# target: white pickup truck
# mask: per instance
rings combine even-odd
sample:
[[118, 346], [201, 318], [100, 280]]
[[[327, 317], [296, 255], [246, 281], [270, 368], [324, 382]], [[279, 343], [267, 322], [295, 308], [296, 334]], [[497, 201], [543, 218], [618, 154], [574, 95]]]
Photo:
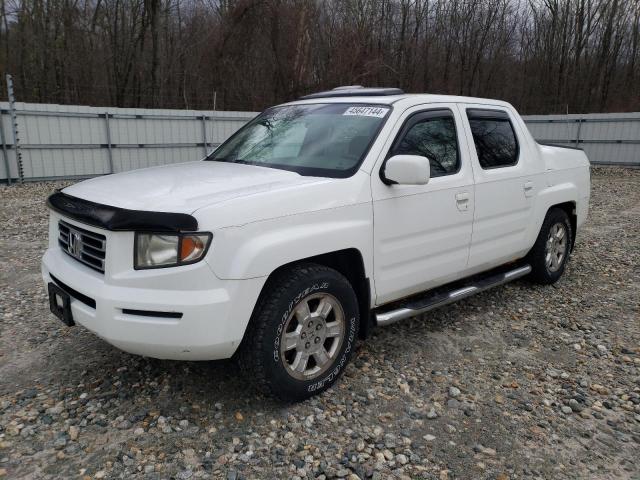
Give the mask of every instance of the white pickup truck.
[[49, 245], [41, 264], [52, 312], [70, 326], [77, 322], [122, 351], [164, 359], [205, 360], [238, 357], [244, 371], [260, 388], [285, 400], [299, 400], [327, 389], [342, 373], [353, 352], [356, 338], [365, 338], [372, 327], [390, 324], [526, 275], [536, 283], [551, 284], [562, 275], [578, 231], [587, 216], [590, 192], [589, 162], [582, 150], [537, 144], [512, 106], [500, 101], [449, 96], [404, 94], [400, 89], [341, 87], [266, 110], [228, 139], [203, 161], [168, 165], [91, 179], [56, 192], [47, 200], [50, 210]]

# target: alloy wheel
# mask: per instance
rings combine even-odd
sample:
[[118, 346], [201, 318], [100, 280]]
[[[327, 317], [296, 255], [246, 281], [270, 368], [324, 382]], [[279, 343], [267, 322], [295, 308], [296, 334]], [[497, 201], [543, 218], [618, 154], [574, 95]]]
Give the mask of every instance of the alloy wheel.
[[567, 246], [567, 231], [566, 226], [562, 223], [555, 223], [550, 229], [546, 244], [545, 253], [545, 263], [549, 272], [555, 272], [559, 270], [563, 263], [566, 254]]
[[288, 374], [299, 380], [311, 380], [318, 377], [330, 368], [339, 352], [345, 337], [345, 318], [343, 309], [339, 301], [332, 295], [325, 293], [316, 293], [303, 298], [295, 307], [287, 319], [280, 341], [280, 356]]

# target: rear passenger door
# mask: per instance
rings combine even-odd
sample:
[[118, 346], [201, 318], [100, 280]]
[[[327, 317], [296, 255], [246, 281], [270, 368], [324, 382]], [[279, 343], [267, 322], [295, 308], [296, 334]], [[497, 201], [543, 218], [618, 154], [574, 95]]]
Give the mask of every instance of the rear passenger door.
[[536, 175], [538, 167], [522, 132], [516, 116], [508, 108], [485, 105], [468, 105], [460, 104], [459, 107], [464, 120], [473, 166], [475, 181], [475, 203], [473, 231], [468, 266], [470, 272], [481, 271], [522, 257], [526, 252], [527, 227], [532, 218], [532, 212], [535, 193], [538, 188]]
[[[467, 149], [461, 148], [460, 138], [465, 138], [460, 126], [460, 116], [454, 104], [443, 104], [436, 107], [415, 107], [404, 113], [397, 125], [396, 133], [391, 136], [372, 174], [372, 188], [374, 219], [374, 278], [378, 305], [406, 296], [459, 277], [465, 271], [470, 244], [474, 205], [473, 178]], [[385, 185], [379, 176], [385, 159], [397, 154], [419, 155], [429, 158], [431, 166], [431, 177], [427, 185]]]

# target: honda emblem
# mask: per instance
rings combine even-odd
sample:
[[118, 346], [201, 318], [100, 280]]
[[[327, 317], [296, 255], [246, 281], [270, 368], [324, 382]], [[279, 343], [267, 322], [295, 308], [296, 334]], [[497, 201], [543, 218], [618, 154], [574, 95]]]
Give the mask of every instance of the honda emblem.
[[79, 259], [81, 258], [82, 244], [80, 233], [75, 231], [70, 231], [69, 233], [68, 252], [73, 256]]

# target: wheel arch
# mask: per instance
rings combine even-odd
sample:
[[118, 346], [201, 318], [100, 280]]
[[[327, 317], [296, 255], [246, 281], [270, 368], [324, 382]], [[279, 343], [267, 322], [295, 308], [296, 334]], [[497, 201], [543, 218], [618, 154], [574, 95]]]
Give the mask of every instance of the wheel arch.
[[578, 222], [577, 213], [578, 215], [577, 207], [580, 196], [577, 186], [568, 180], [543, 189], [539, 192], [535, 201], [535, 206], [527, 236], [529, 248], [533, 247], [543, 225], [545, 220], [552, 209], [558, 208], [566, 212], [569, 217], [572, 229], [571, 248], [572, 250], [575, 243]]
[[359, 336], [363, 339], [367, 337], [373, 325], [373, 318], [371, 312], [371, 283], [366, 274], [364, 259], [362, 253], [356, 248], [347, 248], [303, 258], [283, 264], [270, 273], [263, 287], [256, 305], [258, 304], [264, 293], [269, 288], [271, 279], [283, 271], [299, 264], [310, 263], [321, 265], [334, 269], [346, 277], [355, 291], [358, 302], [360, 318], [359, 331]]

